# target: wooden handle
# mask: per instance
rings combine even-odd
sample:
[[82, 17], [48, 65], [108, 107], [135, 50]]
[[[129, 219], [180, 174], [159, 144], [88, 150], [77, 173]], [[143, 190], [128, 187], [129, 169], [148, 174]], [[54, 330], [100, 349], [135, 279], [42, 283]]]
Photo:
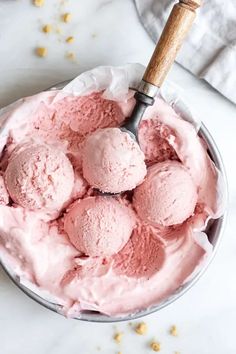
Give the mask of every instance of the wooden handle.
[[196, 14], [195, 10], [201, 5], [201, 0], [180, 0], [179, 3], [175, 4], [165, 26], [161, 36], [146, 70], [143, 77], [143, 80], [154, 85], [155, 86], [160, 87], [162, 84], [169, 70], [172, 65], [183, 42], [195, 18]]

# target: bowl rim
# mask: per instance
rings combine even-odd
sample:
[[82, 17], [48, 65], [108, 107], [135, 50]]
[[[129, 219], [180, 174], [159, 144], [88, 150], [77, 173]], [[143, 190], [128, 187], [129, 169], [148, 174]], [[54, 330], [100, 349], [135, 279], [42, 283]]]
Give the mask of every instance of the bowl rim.
[[[215, 164], [222, 174], [223, 182], [225, 190], [225, 203], [226, 207], [223, 214], [220, 218], [212, 220], [216, 225], [216, 241], [211, 254], [204, 265], [194, 276], [184, 283], [173, 293], [168, 297], [159, 303], [143, 310], [135, 312], [134, 314], [114, 317], [99, 313], [90, 311], [83, 313], [79, 316], [72, 319], [90, 322], [105, 323], [113, 323], [134, 320], [154, 313], [171, 304], [182, 296], [193, 287], [206, 271], [214, 258], [217, 251], [222, 240], [222, 237], [224, 232], [227, 219], [228, 191], [228, 186], [226, 173], [222, 158], [218, 148], [212, 136], [206, 127], [202, 122], [198, 133], [207, 145], [208, 152]], [[44, 307], [52, 311], [61, 315], [64, 315], [62, 306], [54, 302], [51, 302], [45, 299], [21, 283], [18, 275], [12, 273], [5, 264], [0, 260], [0, 264], [5, 272], [14, 284], [24, 292], [29, 297]], [[67, 80], [54, 85], [46, 90], [59, 90], [61, 89], [72, 80]], [[185, 103], [182, 97], [181, 100]]]

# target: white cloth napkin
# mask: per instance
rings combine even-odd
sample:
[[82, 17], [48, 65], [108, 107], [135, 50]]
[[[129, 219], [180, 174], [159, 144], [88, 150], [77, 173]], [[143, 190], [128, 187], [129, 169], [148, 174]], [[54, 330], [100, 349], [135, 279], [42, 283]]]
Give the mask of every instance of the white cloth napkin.
[[[177, 62], [197, 76], [204, 79], [211, 85], [234, 103], [236, 103], [236, 0], [205, 0], [202, 8], [198, 11], [198, 15], [192, 28], [177, 58]], [[135, 0], [136, 5], [141, 21], [153, 40], [157, 42], [158, 39], [175, 1], [171, 0]]]

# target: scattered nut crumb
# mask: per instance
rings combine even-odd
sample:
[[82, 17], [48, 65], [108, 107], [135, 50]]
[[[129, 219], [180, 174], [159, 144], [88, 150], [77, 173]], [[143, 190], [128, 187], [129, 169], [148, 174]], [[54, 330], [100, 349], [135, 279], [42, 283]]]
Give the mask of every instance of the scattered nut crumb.
[[72, 52], [68, 52], [67, 54], [66, 52], [66, 58], [69, 60], [74, 61], [76, 57], [75, 55], [76, 54]]
[[142, 335], [146, 334], [147, 330], [147, 324], [143, 322], [141, 323], [140, 323], [136, 326], [135, 331], [137, 334]]
[[65, 6], [69, 4], [69, 1], [62, 0], [60, 3], [61, 6]]
[[174, 354], [180, 354], [180, 352], [176, 351], [175, 350]]
[[52, 26], [49, 24], [45, 25], [44, 25], [42, 29], [43, 32], [46, 33], [50, 33], [52, 30]]
[[115, 341], [115, 342], [119, 344], [119, 342], [120, 344], [123, 336], [123, 333], [119, 332], [115, 334], [113, 338]]
[[66, 13], [62, 15], [62, 20], [66, 23], [70, 22], [72, 18], [72, 15], [70, 13]]
[[43, 47], [38, 47], [37, 46], [36, 51], [37, 56], [42, 57], [46, 57], [48, 52], [47, 48]]
[[67, 43], [73, 43], [75, 39], [74, 38], [73, 36], [69, 36], [66, 40]]
[[123, 353], [119, 351], [118, 354], [122, 354]]
[[46, 0], [34, 0], [33, 3], [34, 5], [38, 7], [42, 7], [44, 5], [45, 1]]
[[154, 341], [152, 342], [151, 342], [150, 346], [153, 351], [158, 352], [162, 349], [161, 348], [160, 343]]
[[56, 27], [56, 31], [55, 29], [56, 33], [61, 34], [63, 33], [62, 29], [60, 27]]
[[130, 323], [129, 321], [128, 326], [132, 327], [133, 323], [131, 321]]
[[169, 333], [173, 336], [178, 336], [178, 333], [177, 328], [174, 324], [173, 326], [171, 326]]

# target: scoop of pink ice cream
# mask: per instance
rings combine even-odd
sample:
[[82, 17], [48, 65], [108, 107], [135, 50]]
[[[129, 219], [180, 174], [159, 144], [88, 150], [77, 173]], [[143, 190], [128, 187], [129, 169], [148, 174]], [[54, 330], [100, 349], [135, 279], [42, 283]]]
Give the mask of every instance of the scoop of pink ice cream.
[[94, 131], [99, 128], [104, 128], [108, 126], [114, 126], [121, 123], [124, 119], [124, 115], [120, 107], [117, 102], [103, 98], [101, 93], [96, 92], [90, 95], [83, 96], [79, 97], [67, 97], [62, 100], [58, 101], [53, 108], [55, 109], [56, 113], [56, 119], [62, 122], [66, 122], [72, 131], [78, 132], [79, 135], [85, 135]]
[[133, 204], [140, 218], [145, 221], [157, 225], [169, 226], [179, 224], [183, 222], [193, 214], [197, 200], [197, 187], [194, 183], [187, 169], [179, 162], [170, 160], [160, 163], [158, 163], [149, 168], [145, 181], [134, 192]]
[[176, 139], [173, 132], [170, 127], [159, 122], [158, 118], [155, 119], [145, 119], [141, 121], [139, 129], [139, 140], [140, 146], [145, 155], [145, 159], [148, 166], [158, 162], [162, 162], [166, 160], [178, 160], [178, 157], [174, 149], [169, 142], [173, 142]]
[[104, 192], [113, 193], [118, 193], [133, 189], [142, 182], [146, 174], [146, 166], [144, 161], [145, 157], [138, 144], [132, 139], [128, 133], [123, 132], [117, 128], [107, 128], [105, 129], [96, 131], [88, 137], [85, 143], [83, 154], [83, 173], [84, 177], [92, 187], [96, 188]]
[[124, 247], [130, 237], [135, 224], [135, 217], [133, 213], [130, 209], [113, 198], [99, 197], [89, 197], [80, 201], [76, 202], [65, 216], [64, 224], [64, 228], [67, 233], [72, 244], [80, 251], [90, 256], [109, 256], [117, 252]]
[[165, 260], [165, 254], [164, 245], [158, 237], [153, 233], [151, 228], [143, 225], [139, 225], [134, 231], [131, 237], [128, 242], [125, 246], [118, 254], [114, 256], [114, 261], [113, 268], [116, 274], [124, 274], [129, 277], [133, 277], [137, 278], [141, 277], [145, 277], [149, 278], [161, 269]]
[[41, 144], [33, 144], [27, 143], [17, 147], [10, 158], [5, 174], [5, 181], [7, 189], [14, 202], [28, 209], [35, 210], [39, 209], [56, 210], [60, 210], [70, 197], [72, 191], [74, 180], [74, 175], [73, 168], [69, 160], [63, 152], [53, 147]]

